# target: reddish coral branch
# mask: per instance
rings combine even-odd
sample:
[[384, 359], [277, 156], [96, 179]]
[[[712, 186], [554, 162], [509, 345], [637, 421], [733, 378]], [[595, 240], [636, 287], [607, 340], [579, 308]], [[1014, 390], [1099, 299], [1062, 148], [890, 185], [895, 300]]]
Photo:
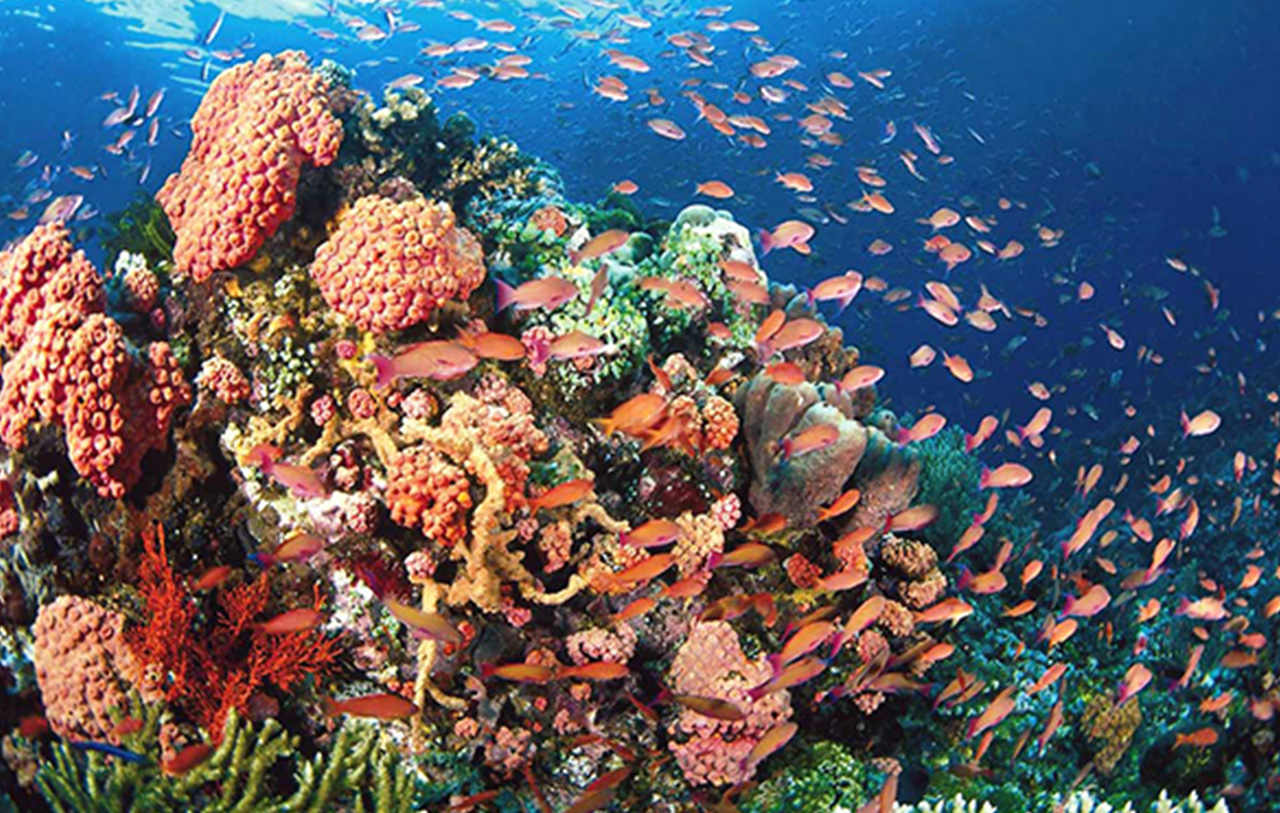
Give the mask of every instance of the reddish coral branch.
[[[185, 584], [180, 584], [166, 558], [162, 528], [145, 536], [140, 588], [151, 621], [129, 634], [129, 645], [142, 661], [164, 676], [166, 698], [207, 730], [215, 740], [219, 738], [227, 715], [233, 707], [247, 713], [250, 697], [266, 686], [288, 692], [311, 675], [320, 675], [334, 663], [340, 651], [339, 641], [311, 631], [272, 636], [253, 625], [267, 608], [270, 596], [269, 575], [264, 571], [257, 580], [226, 589], [219, 595], [216, 619], [196, 629], [197, 604]], [[319, 611], [325, 600], [317, 584], [313, 606]]]

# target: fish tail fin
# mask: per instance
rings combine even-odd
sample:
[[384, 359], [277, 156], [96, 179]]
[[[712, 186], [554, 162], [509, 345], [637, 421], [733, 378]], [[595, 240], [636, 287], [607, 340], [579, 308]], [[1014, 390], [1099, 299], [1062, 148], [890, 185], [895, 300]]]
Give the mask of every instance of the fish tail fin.
[[279, 448], [265, 443], [254, 446], [247, 455], [247, 460], [261, 469], [265, 471], [269, 469], [274, 462], [279, 459], [281, 452]]
[[775, 678], [781, 671], [782, 666], [780, 653], [774, 652], [767, 655], [766, 659], [772, 671], [772, 674]]
[[957, 590], [962, 591], [966, 590], [972, 583], [974, 577], [972, 571], [967, 567], [961, 564], [960, 569], [960, 575], [957, 581], [956, 586]]
[[366, 359], [374, 364], [376, 372], [376, 389], [384, 389], [391, 384], [394, 379], [394, 373], [391, 358], [380, 354], [371, 354]]
[[1185, 409], [1182, 409], [1180, 413], [1180, 423], [1183, 433], [1184, 438], [1188, 436], [1190, 432], [1190, 421]]
[[964, 438], [964, 446], [966, 453], [971, 452], [975, 446], [974, 442], [975, 436], [969, 433], [965, 433]]
[[[500, 313], [508, 308], [513, 303], [514, 299], [515, 289], [511, 286], [499, 279], [495, 279], [496, 297], [496, 311]], [[577, 265], [579, 254], [571, 251], [570, 254], [571, 264]]]
[[806, 305], [808, 309], [813, 310], [816, 305], [815, 297], [812, 289], [808, 287], [803, 288], [806, 298]]
[[706, 566], [708, 570], [714, 570], [720, 563], [723, 559], [723, 554], [720, 552], [713, 552], [708, 558]]
[[758, 232], [762, 248], [762, 252], [761, 257], [766, 256], [774, 249], [774, 242], [772, 233], [764, 229], [760, 229]]
[[322, 698], [325, 716], [334, 717], [341, 713], [339, 704], [327, 695]]
[[983, 466], [980, 476], [979, 481], [980, 490], [986, 489], [990, 485], [991, 479], [991, 471], [988, 467]]

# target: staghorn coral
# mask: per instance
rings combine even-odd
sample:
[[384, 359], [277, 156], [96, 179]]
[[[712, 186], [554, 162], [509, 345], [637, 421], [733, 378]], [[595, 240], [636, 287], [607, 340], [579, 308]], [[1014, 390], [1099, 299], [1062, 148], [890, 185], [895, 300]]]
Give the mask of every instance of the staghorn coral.
[[[159, 706], [137, 709], [148, 720], [142, 731], [129, 738], [127, 745], [149, 758], [141, 765], [91, 754], [82, 756], [63, 744], [54, 746], [53, 759], [42, 766], [35, 780], [42, 796], [54, 810], [82, 813], [157, 813], [176, 809], [201, 810], [210, 813], [297, 813], [322, 810], [337, 803], [380, 813], [406, 813], [417, 808], [416, 797], [419, 788], [413, 772], [402, 769], [402, 757], [388, 738], [369, 725], [350, 721], [341, 727], [323, 749], [307, 757], [300, 747], [300, 737], [290, 733], [274, 718], [254, 727], [232, 711], [221, 730], [220, 745], [201, 763], [185, 774], [171, 777], [155, 762]], [[281, 782], [280, 766], [285, 765], [289, 782]]]
[[338, 227], [317, 251], [310, 271], [328, 304], [360, 328], [377, 332], [405, 329], [426, 319], [446, 302], [465, 300], [484, 279], [485, 270], [481, 248], [469, 231], [456, 225], [454, 215], [448, 205], [418, 198], [401, 202], [378, 196], [361, 197], [341, 218]]
[[301, 52], [287, 51], [274, 56], [263, 54], [257, 61], [233, 66], [215, 79], [191, 122], [192, 144], [179, 172], [169, 177], [156, 195], [177, 236], [173, 254], [175, 267], [199, 283], [220, 270], [232, 269], [252, 259], [262, 244], [294, 213], [300, 171], [307, 165], [325, 166], [337, 158], [343, 128], [331, 109], [329, 84], [309, 67], [308, 59]]

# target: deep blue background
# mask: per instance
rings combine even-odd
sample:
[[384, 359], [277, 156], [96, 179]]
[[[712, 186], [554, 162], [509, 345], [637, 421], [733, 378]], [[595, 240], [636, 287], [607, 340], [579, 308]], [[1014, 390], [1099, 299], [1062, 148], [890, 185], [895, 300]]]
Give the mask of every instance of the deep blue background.
[[[1020, 319], [987, 336], [964, 327], [946, 332], [918, 311], [899, 314], [864, 295], [838, 322], [891, 373], [884, 392], [904, 405], [938, 404], [970, 427], [981, 413], [1009, 408], [1019, 423], [1037, 406], [1023, 391], [1030, 379], [1068, 385], [1070, 403], [1098, 406], [1105, 425], [1127, 401], [1164, 409], [1222, 398], [1243, 371], [1258, 394], [1272, 385], [1268, 324], [1257, 319], [1280, 301], [1273, 222], [1280, 209], [1280, 97], [1271, 86], [1280, 68], [1280, 4], [1253, 0], [1207, 3], [1184, 0], [1018, 2], [1014, 0], [741, 3], [725, 18], [749, 17], [762, 25], [761, 35], [805, 63], [792, 75], [816, 88], [795, 100], [812, 99], [826, 71], [889, 66], [901, 98], [859, 86], [849, 93], [853, 120], [837, 125], [849, 141], [843, 148], [821, 148], [838, 166], [814, 176], [820, 201], [838, 209], [861, 194], [852, 167], [869, 161], [896, 175], [889, 190], [901, 212], [892, 219], [855, 215], [848, 226], [821, 226], [812, 259], [773, 255], [764, 263], [773, 278], [804, 284], [854, 266], [915, 290], [942, 271], [917, 245], [929, 232], [912, 221], [968, 193], [989, 213], [1002, 193], [1028, 202], [1026, 215], [1008, 218], [1019, 230], [1041, 221], [1067, 231], [1062, 247], [1038, 251], [1029, 230], [1015, 233], [1030, 249], [1018, 264], [972, 263], [951, 279], [971, 301], [981, 280], [1010, 303], [1038, 309], [1051, 319], [1044, 331]], [[794, 216], [795, 197], [772, 181], [774, 170], [802, 170], [805, 154], [793, 125], [775, 123], [768, 150], [741, 149], [699, 123], [679, 84], [692, 75], [741, 87], [747, 64], [761, 57], [743, 34], [718, 33], [715, 71], [690, 72], [683, 57], [663, 58], [665, 35], [706, 23], [683, 14], [632, 34], [626, 50], [650, 60], [653, 73], [626, 76], [635, 102], [653, 85], [669, 99], [661, 115], [679, 121], [691, 135], [679, 144], [653, 137], [643, 123], [655, 113], [605, 101], [588, 90], [596, 76], [612, 72], [597, 43], [571, 42], [562, 31], [535, 25], [509, 4], [451, 3], [482, 18], [505, 17], [520, 26], [514, 35], [490, 35], [436, 10], [394, 6], [423, 29], [374, 44], [355, 42], [341, 22], [318, 15], [279, 23], [229, 16], [212, 48], [244, 45], [248, 55], [295, 46], [357, 66], [357, 84], [370, 90], [410, 70], [426, 75], [428, 87], [443, 68], [438, 60], [413, 62], [423, 43], [472, 35], [517, 42], [547, 79], [502, 84], [484, 81], [465, 91], [441, 91], [437, 99], [446, 111], [466, 109], [487, 132], [502, 132], [559, 166], [574, 198], [597, 199], [623, 177], [642, 185], [636, 201], [651, 214], [669, 217], [693, 199], [693, 184], [711, 178], [730, 180], [740, 194], [728, 207], [754, 230]], [[210, 3], [192, 6], [189, 32], [170, 39], [140, 31], [138, 20], [104, 15], [100, 4], [5, 2], [0, 18], [0, 211], [12, 211], [44, 165], [101, 164], [110, 176], [87, 184], [64, 173], [51, 184], [55, 193], [83, 192], [93, 206], [108, 211], [130, 200], [145, 161], [153, 165], [145, 188], [154, 192], [185, 152], [186, 121], [199, 101], [201, 63], [181, 55], [218, 14]], [[98, 96], [138, 84], [144, 95], [167, 86], [162, 139], [154, 150], [135, 142], [131, 162], [105, 154], [100, 122], [114, 106]], [[905, 178], [895, 156], [902, 145], [920, 149], [908, 126], [913, 117], [931, 124], [957, 161], [922, 185]], [[958, 390], [939, 367], [907, 372], [904, 356], [922, 340], [966, 356], [986, 379]], [[1210, 314], [1201, 282], [1175, 273], [1163, 263], [1170, 253], [1185, 256], [1222, 290], [1222, 310]], [[1142, 286], [1165, 289], [1180, 326], [1170, 329]], [[1105, 346], [1098, 322], [1122, 328], [1131, 346], [1120, 355]], [[1056, 302], [1083, 278], [1099, 289], [1091, 303]], [[1134, 366], [1134, 349], [1145, 343], [1166, 357], [1164, 367]], [[864, 248], [877, 235], [899, 244], [889, 257], [871, 258]], [[346, 3], [341, 10], [382, 25], [380, 8]], [[886, 118], [896, 119], [900, 136], [887, 148], [876, 143]], [[24, 148], [40, 153], [38, 165], [19, 173], [11, 163]], [[1207, 236], [1215, 204], [1229, 235], [1219, 240]], [[321, 41], [304, 29], [326, 26], [344, 34], [342, 41]], [[1208, 376], [1190, 372], [1213, 349], [1220, 363]], [[999, 352], [1019, 332], [1032, 339], [1010, 357]], [[2, 219], [0, 239], [14, 237], [30, 226]], [[725, 91], [698, 89], [732, 113]], [[58, 154], [63, 130], [76, 138], [70, 155]], [[495, 59], [491, 53], [466, 55], [464, 65]], [[666, 3], [646, 7], [670, 13], [688, 4]], [[966, 135], [967, 126], [985, 136], [985, 147]], [[833, 48], [850, 52], [848, 61], [831, 58]], [[1103, 173], [1099, 180], [1085, 172], [1090, 161]], [[767, 116], [758, 99], [747, 112]], [[1123, 369], [1115, 390], [1107, 377]]]

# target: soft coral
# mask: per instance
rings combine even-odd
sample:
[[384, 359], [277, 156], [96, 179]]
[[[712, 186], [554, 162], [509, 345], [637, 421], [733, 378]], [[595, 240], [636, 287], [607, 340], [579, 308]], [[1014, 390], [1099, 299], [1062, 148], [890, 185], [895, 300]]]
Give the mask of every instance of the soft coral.
[[[322, 673], [337, 659], [339, 640], [308, 631], [279, 635], [264, 633], [253, 621], [265, 611], [270, 597], [269, 574], [264, 571], [257, 580], [221, 591], [214, 620], [197, 629], [197, 605], [186, 584], [180, 584], [167, 560], [163, 529], [158, 527], [154, 534], [144, 534], [144, 558], [139, 586], [151, 621], [130, 634], [130, 644], [143, 661], [159, 669], [164, 676], [166, 698], [192, 716], [216, 740], [220, 738], [227, 714], [234, 708], [246, 713], [250, 697], [260, 688], [268, 685], [287, 692], [308, 676]], [[319, 610], [325, 601], [318, 585], [314, 589], [314, 608]]]

